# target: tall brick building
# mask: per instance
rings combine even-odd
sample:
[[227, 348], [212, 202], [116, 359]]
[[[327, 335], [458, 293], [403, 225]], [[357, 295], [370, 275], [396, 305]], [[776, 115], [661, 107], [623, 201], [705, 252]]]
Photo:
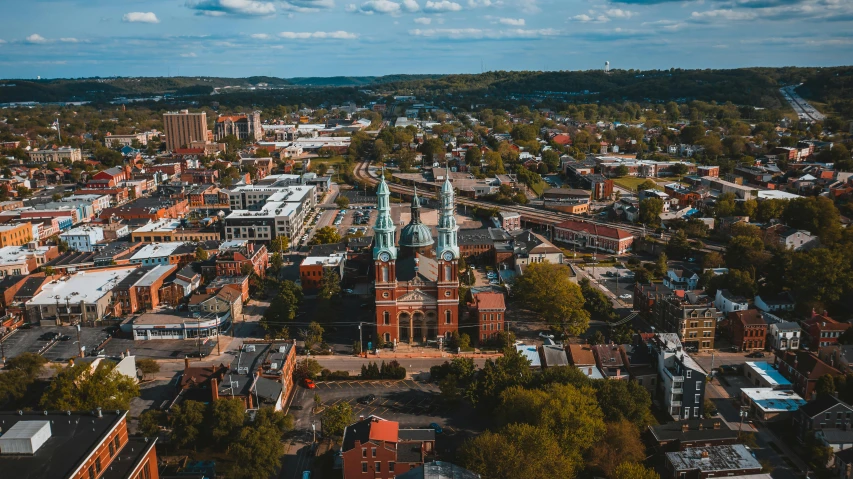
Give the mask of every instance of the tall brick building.
[[416, 190], [411, 205], [412, 213], [410, 223], [402, 229], [398, 247], [395, 243], [396, 228], [390, 214], [390, 192], [383, 176], [377, 190], [377, 198], [379, 214], [374, 227], [375, 235], [373, 254], [375, 273], [375, 295], [377, 334], [382, 342], [404, 342], [410, 344], [421, 343], [441, 337], [448, 338], [451, 333], [458, 331], [459, 299], [458, 261], [460, 257], [458, 242], [458, 228], [455, 218], [454, 192], [448, 176], [440, 192], [440, 210], [437, 242], [433, 238], [430, 228], [420, 221], [420, 203]]

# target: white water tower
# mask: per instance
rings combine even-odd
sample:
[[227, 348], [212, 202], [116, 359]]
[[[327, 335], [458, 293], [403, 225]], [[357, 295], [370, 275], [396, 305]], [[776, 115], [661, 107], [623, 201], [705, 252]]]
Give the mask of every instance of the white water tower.
[[609, 73], [610, 67], [610, 63], [609, 61], [605, 61], [605, 65], [604, 70], [605, 73]]

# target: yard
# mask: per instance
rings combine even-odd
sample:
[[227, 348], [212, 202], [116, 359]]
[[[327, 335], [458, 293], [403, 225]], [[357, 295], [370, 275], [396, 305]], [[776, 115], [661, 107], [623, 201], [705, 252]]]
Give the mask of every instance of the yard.
[[[613, 180], [614, 184], [624, 189], [631, 191], [636, 191], [639, 185], [646, 181], [650, 180], [654, 182], [654, 180], [649, 178], [638, 177], [634, 177], [626, 176], [627, 177], [615, 178]], [[659, 184], [657, 189], [663, 189]]]

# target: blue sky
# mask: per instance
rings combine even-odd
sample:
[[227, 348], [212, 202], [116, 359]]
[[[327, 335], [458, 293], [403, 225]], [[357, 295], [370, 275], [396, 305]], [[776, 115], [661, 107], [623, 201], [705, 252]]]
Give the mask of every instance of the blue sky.
[[606, 59], [616, 68], [730, 68], [748, 66], [820, 66], [853, 64], [853, 0], [708, 0], [686, 1], [654, 0], [58, 0], [0, 1], [4, 27], [0, 33], [0, 78], [197, 75], [237, 77], [263, 75], [283, 77], [417, 73], [475, 73], [484, 70], [577, 70], [601, 68]]

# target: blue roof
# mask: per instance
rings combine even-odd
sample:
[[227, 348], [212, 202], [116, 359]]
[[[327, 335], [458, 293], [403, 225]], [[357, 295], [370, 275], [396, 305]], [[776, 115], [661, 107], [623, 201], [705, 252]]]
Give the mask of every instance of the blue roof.
[[761, 375], [764, 380], [775, 387], [788, 387], [793, 386], [791, 382], [783, 376], [779, 372], [773, 365], [767, 362], [746, 362], [746, 364], [754, 369], [757, 373]]
[[530, 363], [532, 367], [541, 367], [541, 363], [537, 348], [535, 345], [515, 344], [516, 348], [518, 352], [522, 354]]

